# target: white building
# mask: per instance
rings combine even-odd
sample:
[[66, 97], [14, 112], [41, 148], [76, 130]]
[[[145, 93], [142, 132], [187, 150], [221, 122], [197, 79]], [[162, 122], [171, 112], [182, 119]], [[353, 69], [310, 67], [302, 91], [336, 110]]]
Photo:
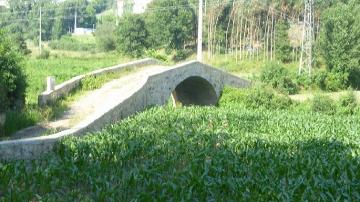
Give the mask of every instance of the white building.
[[76, 27], [74, 30], [73, 36], [74, 35], [90, 35], [95, 32], [95, 29], [87, 28]]
[[144, 13], [147, 6], [152, 0], [117, 0], [117, 8], [118, 8], [117, 12], [118, 16], [121, 16], [125, 13], [123, 12], [138, 13], [136, 14]]

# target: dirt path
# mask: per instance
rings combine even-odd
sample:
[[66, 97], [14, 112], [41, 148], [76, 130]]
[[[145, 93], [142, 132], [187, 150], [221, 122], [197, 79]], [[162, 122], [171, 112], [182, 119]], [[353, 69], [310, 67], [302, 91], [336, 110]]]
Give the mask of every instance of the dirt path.
[[168, 69], [168, 67], [160, 66], [150, 66], [133, 73], [109, 82], [104, 85], [99, 89], [90, 92], [84, 95], [70, 106], [68, 111], [66, 111], [62, 117], [54, 121], [48, 123], [44, 123], [33, 127], [27, 128], [18, 132], [11, 137], [11, 139], [17, 139], [41, 136], [44, 135], [69, 129], [75, 126], [81, 122], [90, 119], [95, 116], [102, 115], [130, 96], [144, 85], [150, 75], [156, 74], [164, 71]]
[[[308, 100], [308, 99], [312, 99], [316, 93], [303, 93], [305, 94], [290, 95], [290, 98], [293, 100], [302, 102]], [[333, 99], [336, 100], [340, 99], [339, 98], [347, 93], [347, 91], [341, 91], [343, 92], [338, 92], [324, 93], [320, 93], [327, 96], [328, 96]], [[360, 91], [354, 91], [354, 93], [358, 101], [360, 101]]]

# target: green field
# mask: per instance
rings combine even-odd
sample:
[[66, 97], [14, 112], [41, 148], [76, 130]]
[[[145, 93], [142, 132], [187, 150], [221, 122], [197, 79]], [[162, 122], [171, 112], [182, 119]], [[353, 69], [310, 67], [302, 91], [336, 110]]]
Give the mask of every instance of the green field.
[[0, 197], [5, 201], [108, 201], [116, 200], [125, 201], [249, 201], [360, 201], [360, 120], [359, 115], [330, 115], [288, 108], [281, 110], [272, 110], [266, 106], [254, 108], [245, 107], [240, 99], [236, 100], [230, 99], [232, 91], [226, 90], [219, 107], [191, 107], [175, 108], [169, 107], [153, 108], [109, 127], [100, 132], [93, 133], [81, 138], [70, 138], [58, 143], [53, 153], [42, 160], [27, 162], [20, 161], [11, 163], [4, 162], [0, 163]]

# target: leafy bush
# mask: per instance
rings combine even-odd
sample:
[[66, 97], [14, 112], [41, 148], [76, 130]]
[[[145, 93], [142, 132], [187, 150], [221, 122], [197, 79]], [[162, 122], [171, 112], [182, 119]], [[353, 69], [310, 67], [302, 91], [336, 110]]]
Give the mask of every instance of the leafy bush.
[[150, 57], [161, 61], [167, 62], [169, 60], [167, 56], [167, 55], [160, 53], [161, 52], [153, 49], [147, 49], [146, 51], [145, 49], [145, 54]]
[[329, 72], [326, 77], [325, 82], [326, 90], [331, 91], [336, 91], [346, 89], [349, 74], [347, 73]]
[[322, 90], [326, 90], [327, 86], [326, 88], [326, 80], [328, 72], [326, 71], [321, 71], [317, 72], [318, 73], [312, 75], [312, 80], [313, 80], [315, 85], [317, 86]]
[[335, 114], [336, 112], [336, 105], [334, 101], [330, 98], [327, 96], [318, 94], [314, 96], [314, 97], [311, 101], [310, 105], [313, 112], [319, 112], [327, 114]]
[[175, 55], [173, 56], [173, 60], [176, 62], [182, 61], [189, 57], [191, 54], [191, 50], [177, 50], [176, 52], [175, 50]]
[[22, 108], [24, 104], [25, 100], [26, 78], [23, 70], [20, 65], [21, 57], [17, 53], [15, 49], [12, 45], [5, 32], [0, 30], [0, 104], [0, 113], [6, 111], [10, 109], [18, 108]]
[[225, 88], [221, 98], [219, 104], [228, 106], [230, 105], [239, 104], [249, 108], [256, 109], [260, 107], [268, 109], [286, 109], [290, 107], [292, 103], [291, 99], [287, 96], [276, 94], [271, 88], [261, 87], [257, 87], [250, 89], [241, 89], [243, 90], [232, 88]]
[[109, 51], [117, 49], [116, 48], [116, 40], [115, 31], [116, 29], [113, 23], [114, 22], [107, 22], [107, 21], [98, 25], [95, 34], [96, 42], [98, 49], [105, 51]]
[[345, 114], [350, 115], [355, 114], [357, 106], [357, 100], [353, 91], [350, 91], [344, 95], [340, 97], [338, 104], [338, 113], [343, 114]]
[[16, 47], [17, 50], [21, 53], [25, 55], [30, 54], [31, 52], [28, 48], [25, 40], [23, 36], [21, 35], [23, 34], [17, 33], [12, 33], [14, 34], [10, 34], [10, 39], [11, 37], [12, 42]]
[[318, 72], [312, 76], [312, 80], [314, 81], [315, 85], [319, 87], [320, 89], [328, 91], [336, 91], [346, 89], [346, 88], [348, 81], [348, 73], [329, 72], [327, 71], [320, 71]]
[[274, 63], [268, 63], [263, 69], [260, 76], [260, 79], [263, 83], [268, 84], [272, 87], [284, 93], [290, 94], [294, 94], [298, 93], [300, 89], [298, 85], [294, 82], [289, 73], [284, 67], [278, 64]]

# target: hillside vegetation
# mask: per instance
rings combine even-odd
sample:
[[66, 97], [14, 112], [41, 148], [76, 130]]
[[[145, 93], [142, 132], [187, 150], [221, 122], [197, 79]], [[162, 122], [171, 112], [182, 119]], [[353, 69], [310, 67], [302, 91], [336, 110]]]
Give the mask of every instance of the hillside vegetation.
[[329, 115], [325, 113], [295, 110], [285, 107], [276, 110], [266, 106], [255, 108], [244, 105], [244, 99], [231, 99], [234, 93], [242, 93], [227, 89], [220, 103], [220, 107], [154, 108], [113, 125], [100, 132], [90, 134], [81, 138], [69, 138], [58, 143], [53, 153], [44, 159], [30, 162], [0, 163], [0, 195], [5, 200], [56, 200], [104, 201], [114, 199], [123, 201], [172, 200], [176, 201], [185, 200], [249, 200], [253, 201], [286, 200], [296, 201], [307, 200], [360, 200], [359, 192], [360, 188], [360, 149], [359, 138], [360, 122], [359, 115]]

